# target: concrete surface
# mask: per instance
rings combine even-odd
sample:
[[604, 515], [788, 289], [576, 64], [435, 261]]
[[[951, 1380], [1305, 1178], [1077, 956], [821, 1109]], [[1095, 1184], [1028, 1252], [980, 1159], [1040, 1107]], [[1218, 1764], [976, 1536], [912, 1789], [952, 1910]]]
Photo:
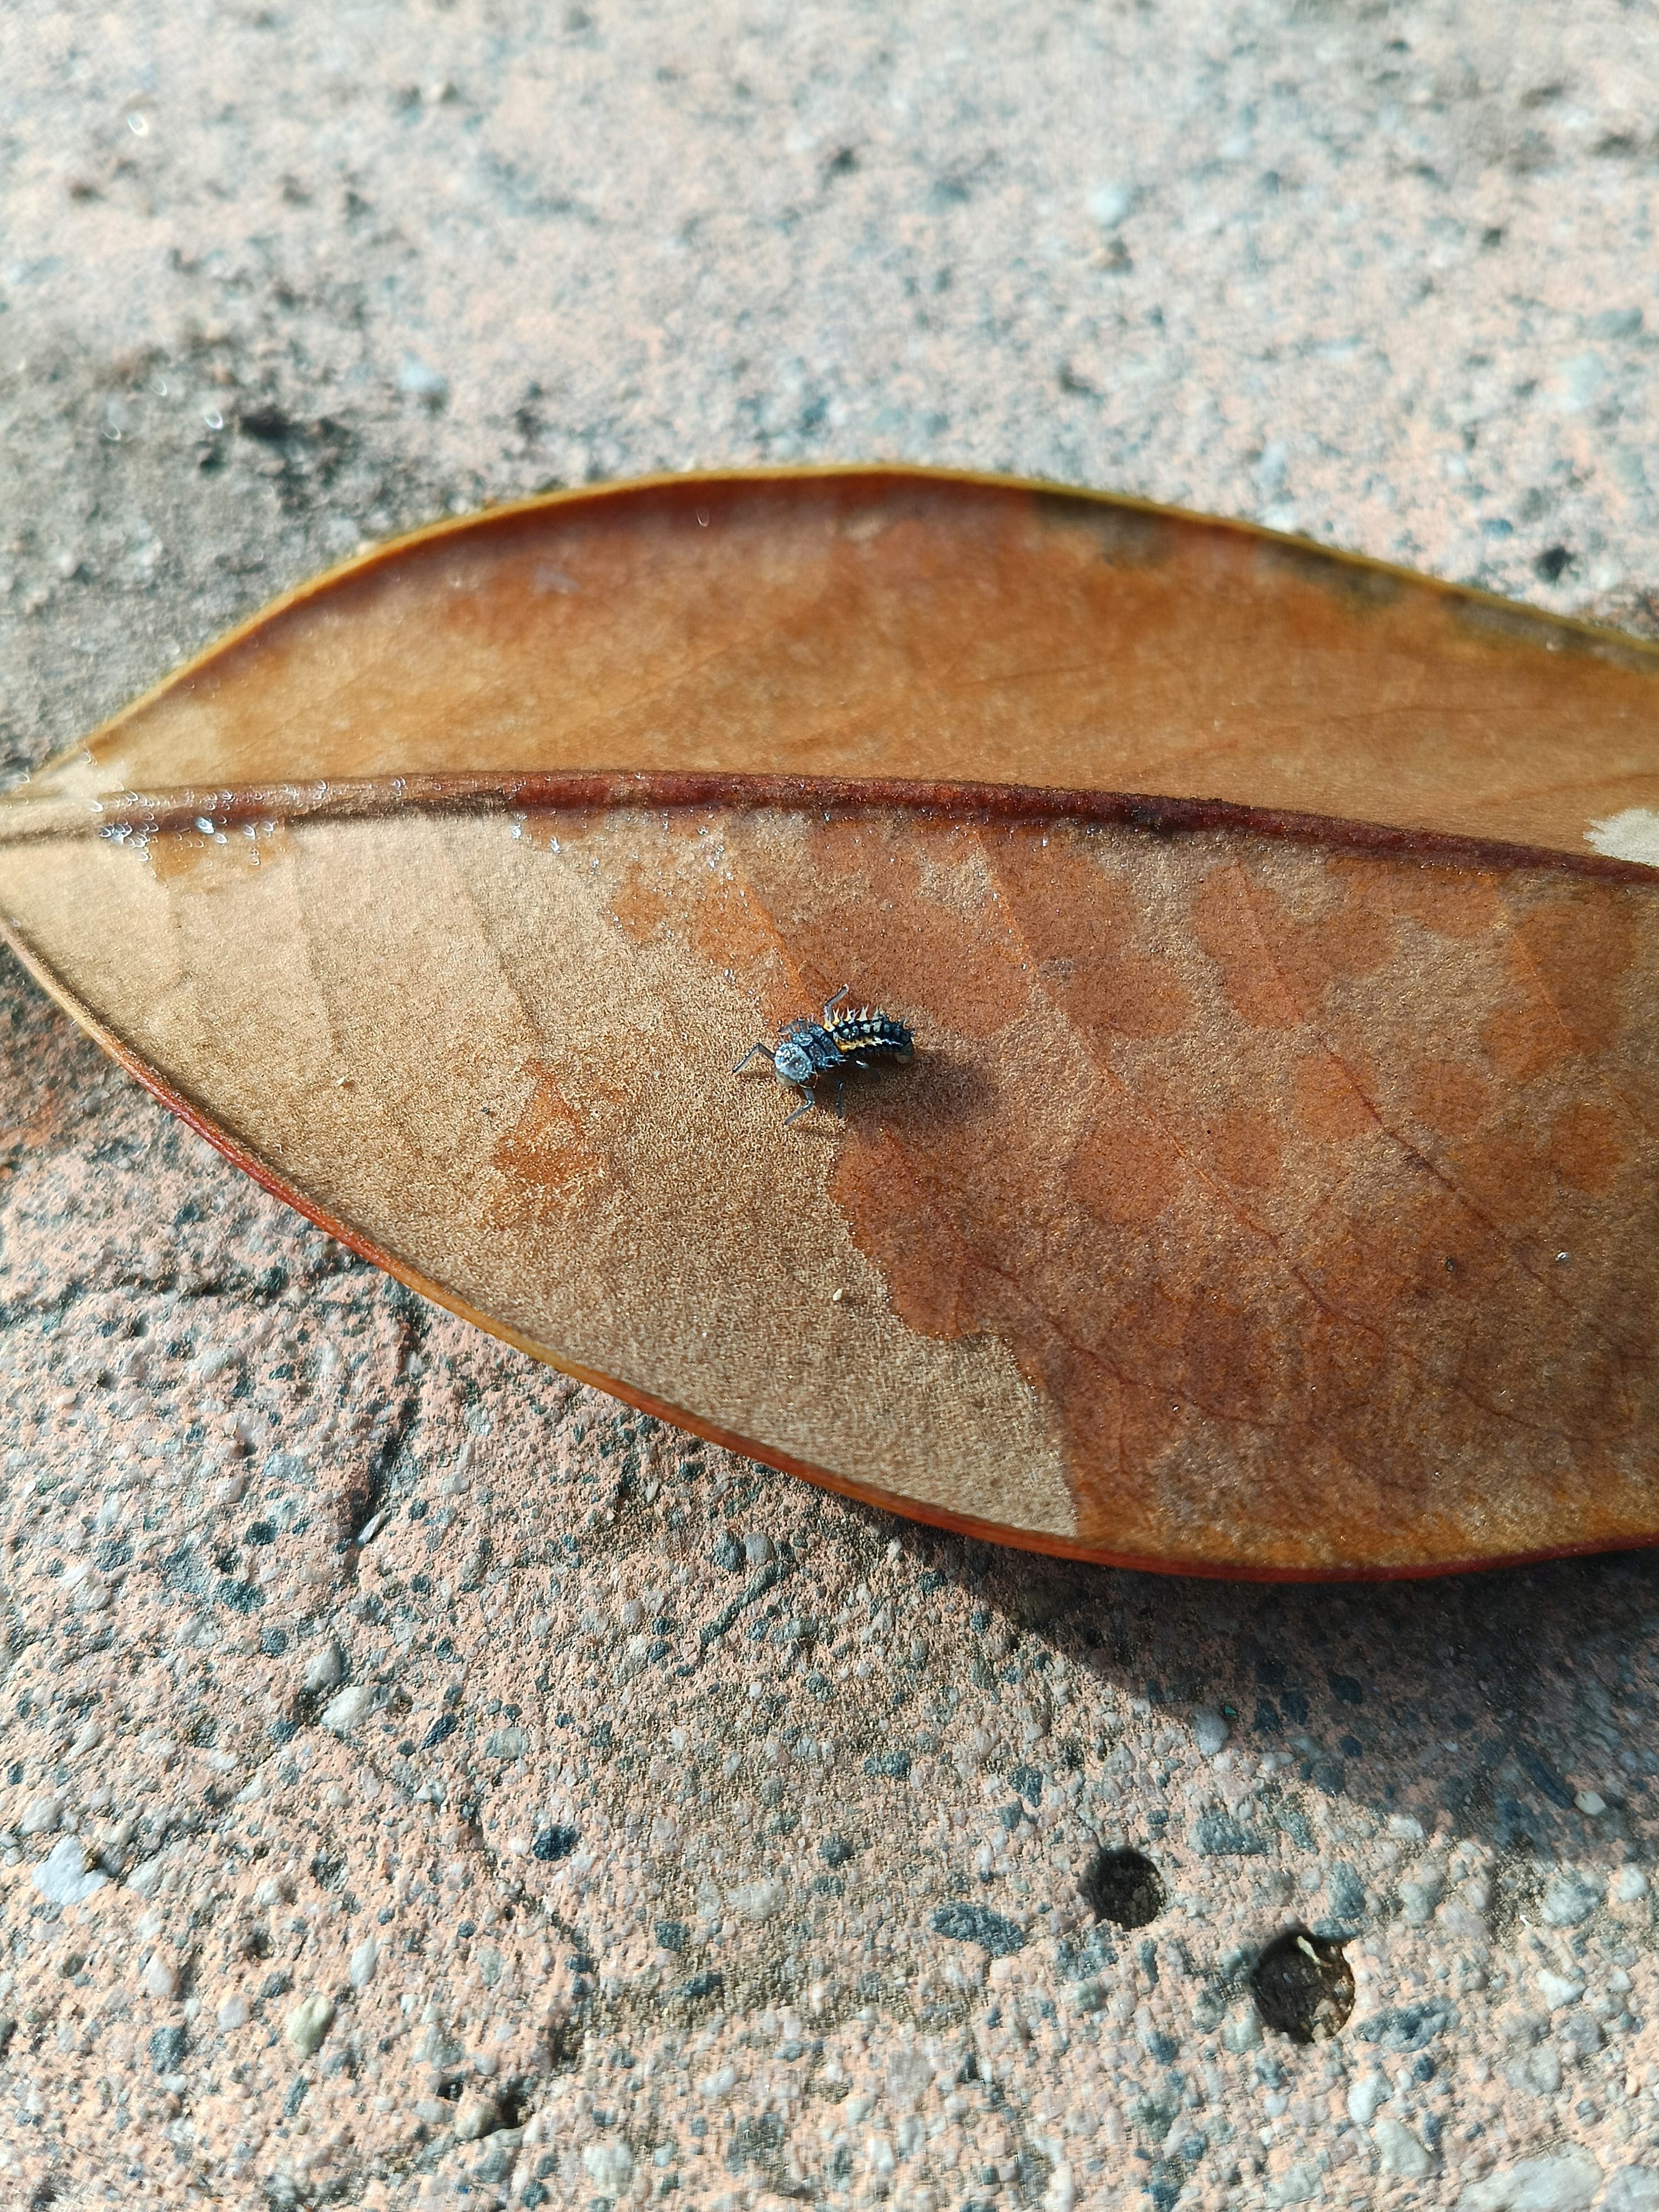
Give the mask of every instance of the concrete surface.
[[[927, 1535], [677, 1439], [422, 1309], [264, 1200], [116, 1074], [7, 969], [0, 1081], [5, 1653], [0, 1850], [0, 2199], [9, 2205], [854, 2205], [1607, 2207], [1659, 2204], [1659, 1979], [1650, 1917], [1659, 1589], [1643, 1556], [1425, 1587], [1284, 1593], [1080, 1572]], [[538, 486], [695, 464], [885, 455], [1049, 475], [1236, 514], [1652, 630], [1659, 577], [1654, 449], [1659, 28], [1651, 6], [716, 7], [25, 3], [0, 20], [0, 742], [14, 770], [70, 739], [238, 617], [368, 536]], [[1249, 1977], [1265, 1943], [1294, 1924], [1352, 1969], [1355, 2005], [1334, 2039], [1303, 2045], [1261, 2024]], [[1166, 1895], [1144, 1927], [1096, 1923], [1079, 1886], [1101, 1844], [1146, 1852]]]

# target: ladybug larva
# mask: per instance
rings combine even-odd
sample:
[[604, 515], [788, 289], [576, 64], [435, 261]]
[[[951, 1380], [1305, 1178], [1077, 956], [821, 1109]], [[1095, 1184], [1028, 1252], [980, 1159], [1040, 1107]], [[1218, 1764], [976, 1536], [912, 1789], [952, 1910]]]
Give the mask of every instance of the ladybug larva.
[[789, 1126], [817, 1103], [814, 1085], [822, 1076], [833, 1073], [836, 1079], [836, 1111], [842, 1115], [847, 1068], [869, 1068], [878, 1057], [905, 1065], [914, 1057], [914, 1037], [909, 1027], [878, 1008], [836, 1015], [850, 987], [845, 986], [823, 1006], [821, 1019], [798, 1018], [783, 1030], [775, 1048], [761, 1039], [733, 1067], [733, 1074], [742, 1072], [759, 1054], [771, 1060], [777, 1079], [799, 1091], [803, 1103], [786, 1117], [784, 1127]]

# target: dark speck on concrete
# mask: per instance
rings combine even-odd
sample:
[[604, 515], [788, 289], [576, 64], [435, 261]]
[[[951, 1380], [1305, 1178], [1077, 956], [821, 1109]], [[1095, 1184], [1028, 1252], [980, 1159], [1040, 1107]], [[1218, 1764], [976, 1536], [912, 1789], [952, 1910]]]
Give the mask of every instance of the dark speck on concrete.
[[1575, 1804], [1574, 1793], [1549, 1764], [1535, 1751], [1525, 1746], [1516, 1748], [1516, 1761], [1538, 1788], [1553, 1804], [1564, 1810], [1571, 1809]]
[[1201, 1814], [1194, 1825], [1192, 1838], [1194, 1849], [1202, 1856], [1262, 1855], [1267, 1848], [1262, 1838], [1229, 1815], [1218, 1811]]
[[1361, 2040], [1374, 2043], [1385, 2051], [1405, 2053], [1420, 2051], [1436, 2036], [1455, 2026], [1458, 2015], [1455, 2008], [1443, 2000], [1431, 1999], [1420, 2002], [1387, 2008], [1359, 2022], [1355, 2032]]
[[1010, 1956], [1025, 1948], [1027, 1934], [1014, 1922], [988, 1907], [955, 1901], [936, 1908], [930, 1917], [933, 1931], [953, 1941], [978, 1943], [993, 1957]]
[[863, 1771], [866, 1776], [908, 1779], [911, 1771], [911, 1754], [907, 1751], [897, 1750], [871, 1755], [865, 1759]]
[[1334, 1937], [1355, 1932], [1363, 1923], [1366, 1909], [1364, 1886], [1355, 1869], [1344, 1861], [1334, 1863], [1326, 1884], [1330, 1909], [1328, 1923], [1321, 1930]]

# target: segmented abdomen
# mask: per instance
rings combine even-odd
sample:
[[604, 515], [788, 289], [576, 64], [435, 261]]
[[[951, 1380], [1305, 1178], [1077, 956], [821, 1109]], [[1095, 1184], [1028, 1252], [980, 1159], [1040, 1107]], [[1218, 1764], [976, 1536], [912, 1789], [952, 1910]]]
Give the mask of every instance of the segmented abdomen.
[[912, 1057], [915, 1043], [910, 1029], [878, 1008], [843, 1016], [830, 1025], [829, 1034], [842, 1055], [851, 1058], [884, 1053], [902, 1060]]

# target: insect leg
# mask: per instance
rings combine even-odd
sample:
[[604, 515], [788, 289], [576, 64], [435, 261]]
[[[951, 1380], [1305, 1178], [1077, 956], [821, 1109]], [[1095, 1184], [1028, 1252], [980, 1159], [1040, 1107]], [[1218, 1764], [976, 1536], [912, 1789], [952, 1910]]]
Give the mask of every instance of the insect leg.
[[845, 1085], [844, 1078], [838, 1076], [836, 1086], [836, 1112], [838, 1119], [844, 1119], [844, 1103]]
[[732, 1072], [737, 1073], [745, 1068], [757, 1054], [763, 1054], [775, 1064], [775, 1055], [772, 1048], [762, 1040], [757, 1042], [739, 1062], [736, 1063]]
[[787, 1116], [783, 1125], [786, 1128], [811, 1109], [816, 1102], [814, 1095], [809, 1087], [801, 1085], [800, 1089], [803, 1095], [803, 1103]]
[[850, 985], [844, 985], [835, 995], [825, 1002], [823, 1011], [822, 1020], [827, 1026], [834, 1009], [848, 995]]

